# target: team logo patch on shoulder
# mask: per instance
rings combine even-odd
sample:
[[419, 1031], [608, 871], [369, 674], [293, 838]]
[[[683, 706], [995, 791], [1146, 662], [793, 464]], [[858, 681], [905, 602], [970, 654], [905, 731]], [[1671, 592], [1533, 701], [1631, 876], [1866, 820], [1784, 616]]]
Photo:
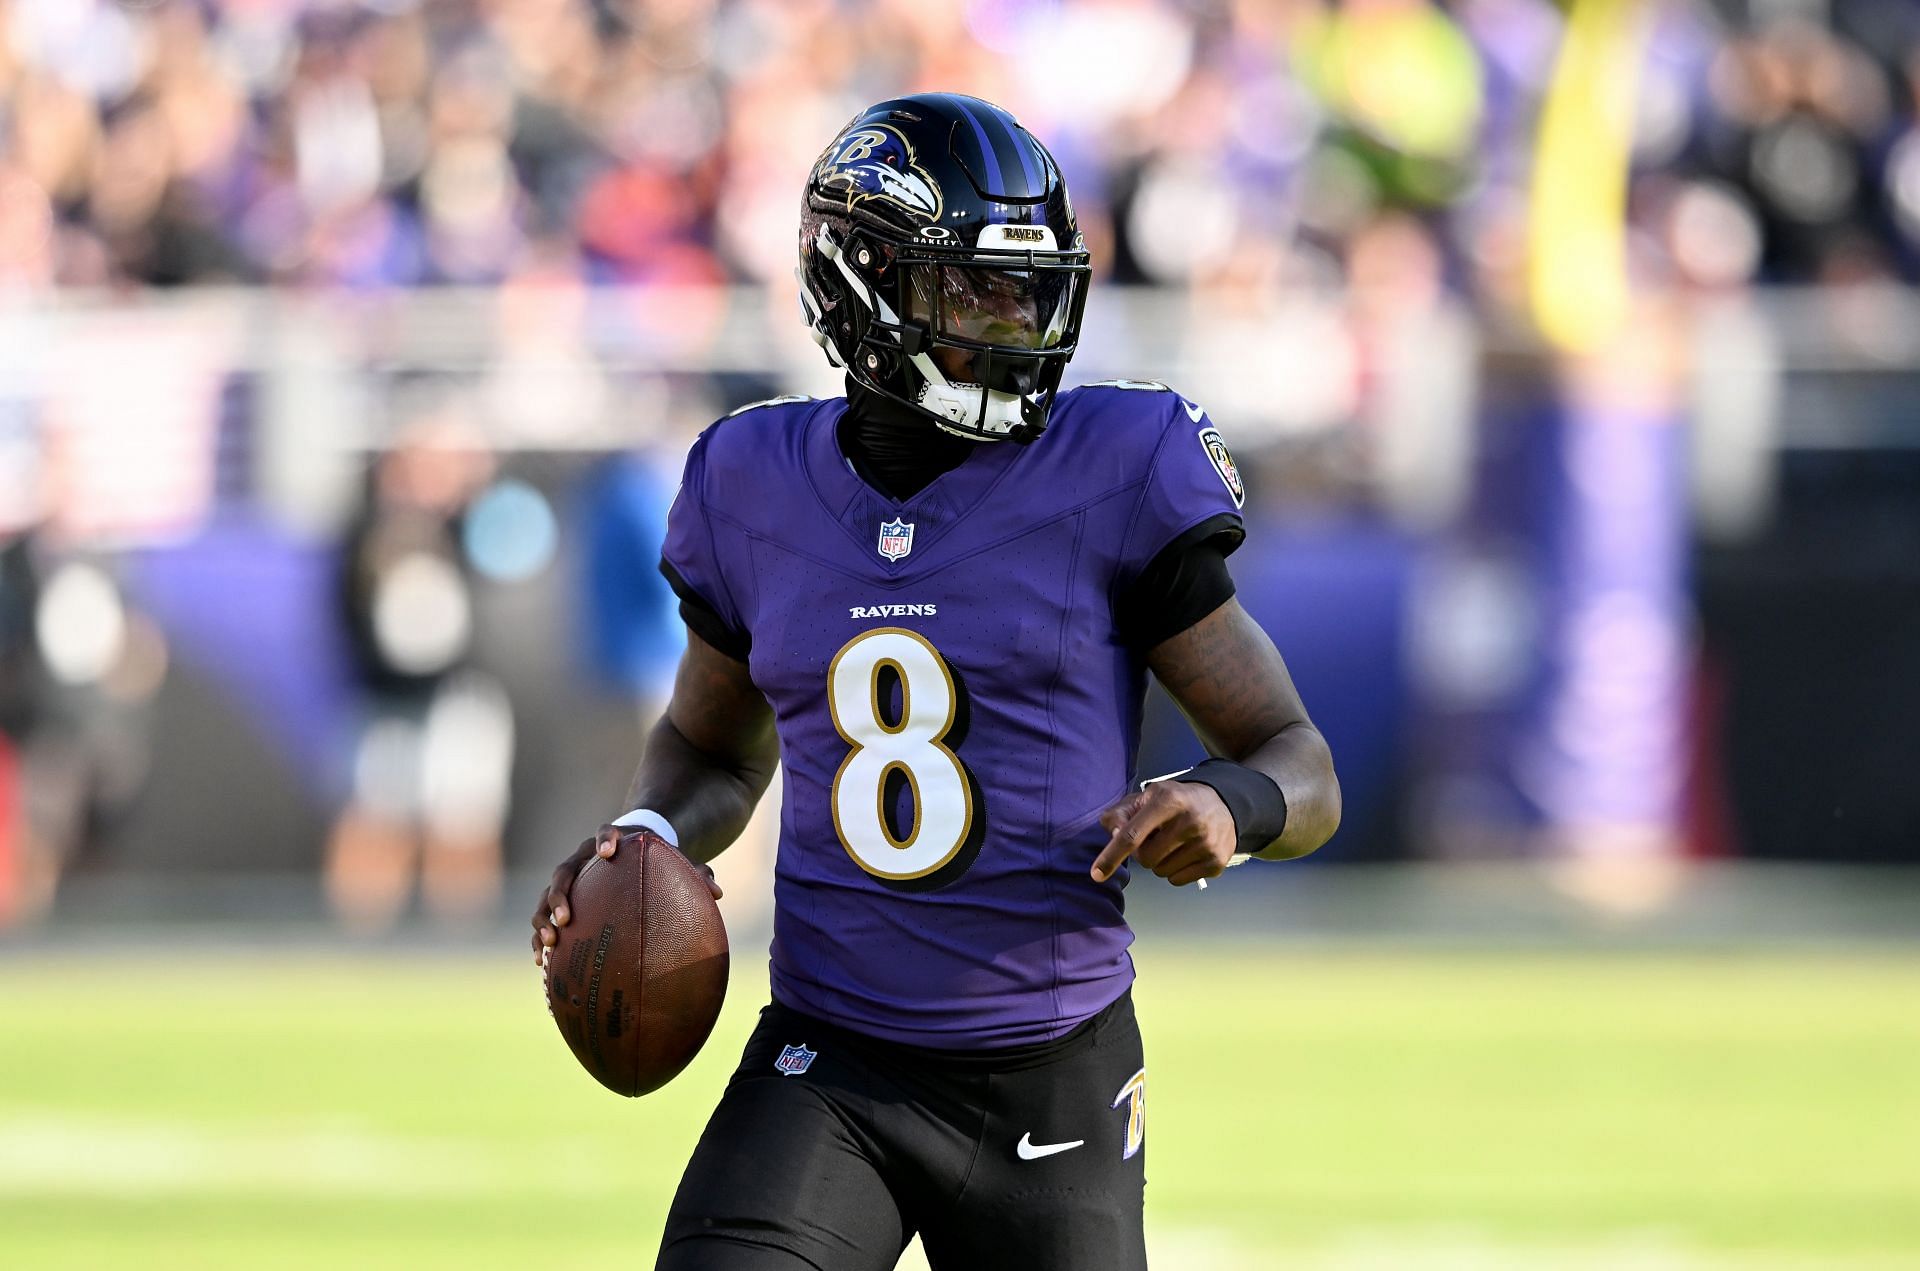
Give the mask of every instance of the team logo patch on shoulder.
[[890, 204], [934, 222], [939, 219], [944, 204], [941, 192], [926, 169], [918, 164], [913, 148], [900, 132], [883, 124], [869, 124], [842, 135], [821, 157], [818, 164], [819, 184], [845, 193], [848, 212], [867, 199]]
[[1244, 484], [1231, 454], [1219, 431], [1211, 426], [1200, 431], [1198, 435], [1212, 465], [1226, 486], [1237, 509], [1243, 507], [1245, 494]]
[[896, 519], [882, 523], [879, 530], [878, 553], [890, 562], [899, 561], [911, 552], [915, 524]]
[[819, 1053], [807, 1047], [804, 1043], [784, 1046], [774, 1063], [776, 1070], [785, 1076], [797, 1076], [805, 1073]]

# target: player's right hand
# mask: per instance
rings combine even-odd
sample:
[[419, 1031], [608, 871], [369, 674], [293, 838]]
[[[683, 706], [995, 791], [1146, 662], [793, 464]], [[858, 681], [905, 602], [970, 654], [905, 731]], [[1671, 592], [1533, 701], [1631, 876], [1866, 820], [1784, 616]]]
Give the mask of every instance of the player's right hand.
[[570, 919], [570, 892], [574, 880], [586, 862], [594, 857], [612, 858], [624, 829], [607, 824], [592, 838], [586, 840], [554, 870], [551, 880], [542, 894], [531, 919], [534, 930], [532, 945], [536, 963], [544, 965], [546, 954], [558, 941], [558, 928], [565, 926]]
[[[610, 859], [614, 856], [621, 839], [635, 832], [631, 829], [610, 824], [602, 827], [595, 837], [583, 841], [577, 849], [557, 867], [535, 910], [531, 920], [534, 931], [531, 944], [537, 964], [544, 965], [548, 952], [558, 941], [558, 929], [571, 921], [570, 894], [572, 885], [580, 870], [592, 858]], [[694, 862], [704, 875], [710, 890], [717, 901], [723, 894], [709, 865]]]

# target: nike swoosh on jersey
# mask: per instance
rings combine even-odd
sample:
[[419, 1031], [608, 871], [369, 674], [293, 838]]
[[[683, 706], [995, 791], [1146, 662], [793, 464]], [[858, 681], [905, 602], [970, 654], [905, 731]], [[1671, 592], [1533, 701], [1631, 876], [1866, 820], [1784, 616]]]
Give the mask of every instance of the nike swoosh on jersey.
[[1197, 423], [1201, 421], [1205, 414], [1204, 409], [1182, 399], [1182, 404], [1191, 420]]
[[1024, 1134], [1016, 1147], [1016, 1152], [1021, 1160], [1035, 1160], [1067, 1151], [1084, 1145], [1085, 1140], [1040, 1145], [1032, 1144], [1029, 1132]]

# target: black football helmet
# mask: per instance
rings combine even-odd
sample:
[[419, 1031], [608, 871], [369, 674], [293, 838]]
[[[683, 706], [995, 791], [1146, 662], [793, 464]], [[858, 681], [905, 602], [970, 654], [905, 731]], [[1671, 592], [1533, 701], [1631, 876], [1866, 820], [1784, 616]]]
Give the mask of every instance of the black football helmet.
[[917, 410], [948, 432], [979, 440], [1031, 441], [1040, 435], [1078, 338], [1090, 269], [1062, 176], [1047, 149], [1001, 108], [976, 98], [933, 92], [886, 100], [856, 115], [820, 156], [807, 181], [801, 220], [798, 276], [804, 317], [830, 359], [865, 387]]

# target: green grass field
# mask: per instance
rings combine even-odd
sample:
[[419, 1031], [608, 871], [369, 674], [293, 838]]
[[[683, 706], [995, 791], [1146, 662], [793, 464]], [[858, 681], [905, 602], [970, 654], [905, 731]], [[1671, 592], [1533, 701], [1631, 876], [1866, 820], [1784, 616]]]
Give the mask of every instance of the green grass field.
[[[1280, 948], [1160, 949], [1145, 945], [1139, 999], [1149, 1050], [1149, 1216], [1157, 1267], [1521, 1268], [1920, 1267], [1920, 957], [1894, 955], [1703, 956], [1302, 952]], [[579, 1072], [546, 1017], [530, 963], [412, 957], [131, 952], [82, 960], [17, 953], [0, 961], [0, 1266], [62, 1268], [649, 1266], [664, 1208], [686, 1153], [736, 1054], [765, 981], [743, 958], [726, 1018], [700, 1062], [664, 1093], [624, 1103]]]

